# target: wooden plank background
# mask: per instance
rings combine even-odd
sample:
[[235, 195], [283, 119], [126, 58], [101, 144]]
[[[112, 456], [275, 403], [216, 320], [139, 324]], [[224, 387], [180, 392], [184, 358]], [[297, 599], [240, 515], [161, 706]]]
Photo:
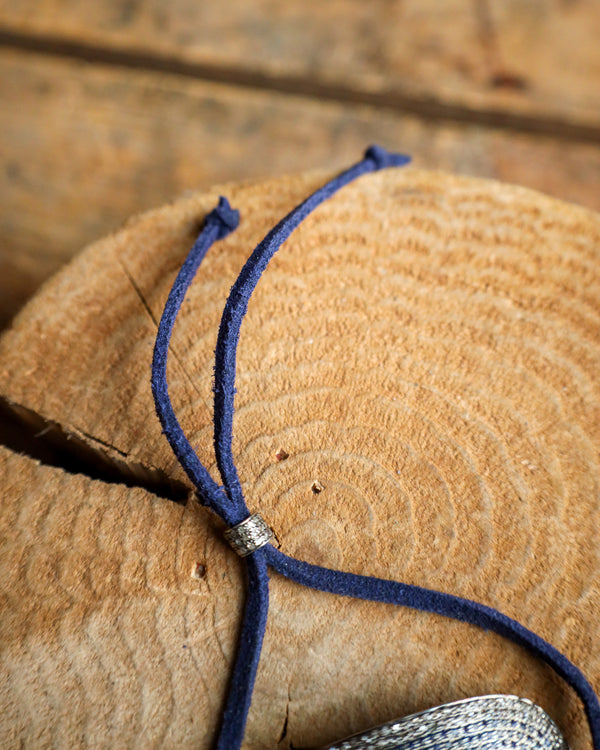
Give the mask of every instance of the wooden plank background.
[[119, 226], [129, 215], [209, 184], [316, 168], [336, 168], [354, 160], [371, 141], [413, 154], [417, 165], [515, 182], [600, 210], [600, 4], [595, 0], [513, 0], [497, 4], [484, 0], [330, 0], [201, 2], [189, 0], [107, 0], [99, 4], [80, 0], [0, 0], [0, 285], [0, 324], [5, 324], [44, 279], [87, 243]]

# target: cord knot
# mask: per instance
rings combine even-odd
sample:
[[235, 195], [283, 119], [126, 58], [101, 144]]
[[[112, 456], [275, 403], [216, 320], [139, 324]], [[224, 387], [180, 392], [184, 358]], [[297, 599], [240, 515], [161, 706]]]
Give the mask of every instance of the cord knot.
[[206, 216], [205, 225], [212, 224], [217, 225], [219, 229], [218, 239], [222, 239], [232, 232], [238, 227], [240, 219], [240, 215], [238, 210], [232, 208], [226, 198], [221, 195], [217, 206]]
[[396, 167], [405, 165], [411, 161], [411, 157], [404, 154], [390, 152], [378, 145], [371, 145], [365, 152], [365, 159], [371, 160], [375, 165], [377, 169], [383, 169], [389, 167]]

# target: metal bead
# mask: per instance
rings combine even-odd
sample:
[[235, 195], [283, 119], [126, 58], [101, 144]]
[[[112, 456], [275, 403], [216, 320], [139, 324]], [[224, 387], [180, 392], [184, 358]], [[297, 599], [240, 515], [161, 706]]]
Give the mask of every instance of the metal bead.
[[529, 700], [509, 695], [491, 695], [477, 697], [446, 704], [402, 718], [353, 736], [329, 746], [326, 750], [364, 750], [369, 747], [375, 750], [467, 750], [479, 750], [497, 748], [514, 748], [518, 750], [568, 750], [568, 746], [558, 727], [541, 708]]
[[232, 527], [224, 532], [225, 537], [230, 545], [239, 556], [244, 557], [250, 554], [261, 547], [267, 544], [273, 536], [273, 532], [261, 516], [257, 513], [254, 513], [237, 525]]

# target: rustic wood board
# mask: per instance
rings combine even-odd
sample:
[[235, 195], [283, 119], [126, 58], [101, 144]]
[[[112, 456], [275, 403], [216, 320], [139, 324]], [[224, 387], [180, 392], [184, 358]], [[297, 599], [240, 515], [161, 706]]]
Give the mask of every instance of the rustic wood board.
[[260, 77], [292, 90], [303, 89], [345, 97], [373, 95], [390, 104], [441, 116], [458, 106], [467, 112], [494, 113], [498, 119], [525, 116], [540, 127], [557, 128], [562, 123], [600, 129], [600, 17], [597, 1], [524, 0], [496, 3], [486, 0], [375, 0], [368, 3], [346, 0], [324, 3], [317, 0], [296, 0], [288, 2], [234, 0], [226, 4], [183, 0], [167, 3], [156, 0], [136, 3], [113, 0], [91, 5], [83, 0], [23, 0], [18, 3], [1, 0], [0, 21], [6, 29], [38, 37], [72, 41], [79, 45], [161, 58], [171, 63], [199, 64], [207, 75], [214, 71], [236, 78]]
[[496, 131], [480, 126], [438, 125], [376, 108], [325, 102], [191, 80], [184, 77], [144, 73], [5, 50], [0, 53], [0, 96], [4, 104], [0, 111], [0, 161], [5, 165], [0, 174], [0, 192], [4, 197], [0, 214], [0, 318], [5, 322], [40, 283], [84, 245], [119, 226], [129, 215], [169, 200], [187, 190], [225, 181], [299, 171], [308, 168], [336, 168], [356, 160], [370, 141], [412, 153], [418, 165], [515, 182], [600, 209], [600, 149], [592, 145]]
[[[599, 388], [600, 346], [599, 215], [517, 187], [406, 168], [365, 177], [319, 209], [287, 243], [262, 278], [241, 333], [233, 449], [248, 502], [271, 522], [284, 551], [313, 562], [439, 588], [499, 607], [552, 642], [584, 669], [596, 690], [600, 690], [600, 557]], [[9, 748], [47, 727], [66, 747], [86, 747], [88, 737], [110, 737], [112, 747], [127, 747], [133, 726], [143, 730], [148, 746], [209, 747], [219, 708], [239, 615], [237, 565], [218, 538], [218, 525], [191, 502], [183, 508], [151, 484], [159, 475], [186, 486], [153, 412], [148, 373], [156, 323], [171, 282], [218, 191], [213, 189], [133, 220], [121, 232], [92, 246], [47, 285], [0, 340], [0, 393], [9, 402], [26, 408], [38, 441], [57, 422], [65, 454], [78, 441], [122, 470], [123, 481], [146, 475], [146, 490], [73, 476], [4, 454], [6, 553], [0, 557], [10, 639], [0, 639], [11, 677], [0, 684], [7, 695]], [[246, 738], [247, 748], [313, 747], [360, 728], [444, 701], [489, 692], [518, 692], [538, 701], [560, 723], [574, 750], [590, 747], [582, 714], [575, 697], [546, 668], [497, 637], [437, 617], [302, 591], [276, 577], [273, 583], [273, 609]], [[310, 175], [226, 188], [243, 215], [240, 228], [210, 252], [184, 306], [174, 333], [169, 381], [175, 408], [202, 461], [215, 473], [211, 439], [212, 356], [220, 313], [231, 282], [258, 238], [323, 179]], [[211, 584], [196, 594], [189, 570], [199, 555]], [[51, 627], [32, 632], [26, 614], [37, 605]], [[44, 701], [39, 719], [24, 709], [40, 695]], [[195, 652], [183, 655], [184, 636]]]

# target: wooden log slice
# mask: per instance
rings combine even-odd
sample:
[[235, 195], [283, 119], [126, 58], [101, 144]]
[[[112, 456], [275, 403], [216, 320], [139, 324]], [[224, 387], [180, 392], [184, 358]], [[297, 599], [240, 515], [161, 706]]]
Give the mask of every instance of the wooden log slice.
[[[600, 335], [599, 215], [521, 188], [407, 168], [363, 177], [315, 211], [275, 256], [251, 300], [239, 347], [234, 454], [249, 506], [261, 512], [274, 529], [283, 551], [312, 562], [440, 589], [497, 607], [547, 639], [579, 665], [600, 692]], [[4, 747], [209, 748], [213, 742], [233, 658], [243, 598], [243, 566], [221, 539], [222, 523], [196, 502], [155, 417], [148, 379], [156, 325], [171, 284], [206, 215], [223, 192], [242, 213], [240, 229], [210, 250], [175, 326], [169, 372], [174, 407], [201, 459], [217, 479], [212, 444], [212, 367], [217, 328], [228, 290], [251, 250], [273, 224], [325, 179], [311, 174], [216, 189], [133, 219], [123, 230], [88, 248], [43, 288], [0, 341], [0, 385], [5, 411], [18, 426], [1, 455], [3, 489], [0, 569], [2, 661], [0, 743]], [[541, 704], [561, 726], [574, 750], [590, 746], [580, 702], [551, 670], [503, 638], [442, 617], [317, 593], [272, 575], [269, 622], [244, 744], [248, 748], [316, 747], [365, 727], [447, 701], [485, 693], [517, 693]]]

